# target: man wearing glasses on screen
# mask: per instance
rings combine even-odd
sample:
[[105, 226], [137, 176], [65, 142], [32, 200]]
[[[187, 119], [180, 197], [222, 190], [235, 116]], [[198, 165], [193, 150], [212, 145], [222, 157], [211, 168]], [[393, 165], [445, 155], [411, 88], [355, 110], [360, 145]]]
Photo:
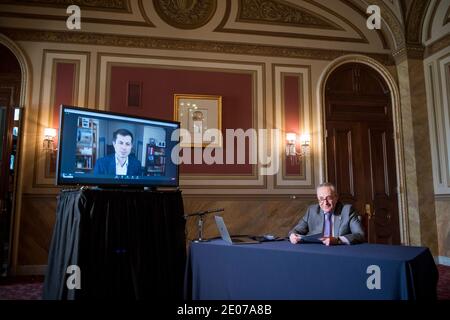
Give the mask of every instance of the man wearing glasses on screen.
[[305, 236], [317, 235], [317, 239], [325, 245], [354, 244], [364, 242], [365, 236], [359, 215], [352, 205], [339, 202], [335, 186], [331, 183], [322, 183], [316, 188], [317, 198], [319, 203], [311, 206], [307, 210], [306, 214], [301, 218], [299, 222], [288, 234], [290, 242], [294, 244], [304, 242], [311, 238]]
[[114, 154], [106, 156], [97, 160], [94, 169], [94, 174], [104, 175], [125, 176], [142, 176], [142, 171], [141, 162], [130, 154], [132, 149], [133, 141], [133, 135], [129, 130], [123, 129], [119, 129], [113, 133], [113, 141], [112, 141], [115, 152]]

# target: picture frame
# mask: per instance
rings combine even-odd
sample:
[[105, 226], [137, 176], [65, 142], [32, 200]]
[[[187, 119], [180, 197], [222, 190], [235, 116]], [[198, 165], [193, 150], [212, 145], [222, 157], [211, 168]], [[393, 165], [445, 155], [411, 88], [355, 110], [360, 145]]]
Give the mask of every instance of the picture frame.
[[189, 142], [182, 142], [186, 141], [182, 132], [180, 147], [222, 147], [222, 134], [204, 136], [205, 131], [209, 129], [216, 129], [221, 133], [222, 125], [222, 96], [214, 95], [180, 94], [174, 94], [174, 120], [180, 122], [180, 128], [185, 129], [189, 132], [190, 136]]

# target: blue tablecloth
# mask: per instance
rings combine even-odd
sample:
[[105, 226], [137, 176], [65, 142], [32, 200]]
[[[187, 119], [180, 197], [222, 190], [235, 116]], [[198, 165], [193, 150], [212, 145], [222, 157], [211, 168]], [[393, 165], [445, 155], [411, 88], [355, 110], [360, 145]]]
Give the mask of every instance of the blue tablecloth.
[[[266, 242], [258, 244], [230, 245], [221, 240], [214, 240], [210, 242], [190, 244], [185, 281], [185, 298], [197, 300], [222, 300], [269, 299], [273, 300], [314, 299], [436, 299], [436, 290], [438, 275], [437, 269], [429, 249], [424, 247], [398, 246], [370, 244], [329, 246], [318, 244], [300, 244], [294, 245], [287, 241]], [[379, 267], [379, 278], [375, 279], [374, 270]], [[372, 288], [378, 283], [380, 288]]]

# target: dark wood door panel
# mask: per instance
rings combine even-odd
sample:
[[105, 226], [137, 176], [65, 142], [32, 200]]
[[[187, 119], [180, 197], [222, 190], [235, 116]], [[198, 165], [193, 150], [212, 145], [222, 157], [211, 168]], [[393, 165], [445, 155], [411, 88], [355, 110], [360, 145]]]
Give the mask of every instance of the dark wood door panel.
[[362, 162], [361, 141], [361, 125], [349, 122], [328, 122], [327, 127], [327, 146], [328, 150], [332, 150], [332, 154], [327, 158], [327, 162], [329, 181], [333, 182], [336, 186], [339, 194], [340, 200], [345, 203], [352, 203], [361, 214], [364, 206], [365, 190], [361, 186], [365, 181], [364, 166]]
[[373, 242], [380, 243], [400, 243], [399, 235], [397, 231], [399, 227], [398, 220], [398, 208], [397, 185], [395, 170], [395, 150], [392, 126], [389, 124], [366, 123], [369, 146], [370, 165], [372, 181], [370, 196], [370, 202], [373, 207], [373, 212], [371, 230], [372, 232], [371, 237]]
[[371, 194], [371, 198], [380, 197], [389, 197], [390, 191], [389, 182], [387, 151], [387, 135], [389, 135], [384, 128], [369, 128], [367, 133], [368, 135], [368, 152], [367, 156], [370, 158], [365, 161], [369, 161], [371, 171], [370, 176], [372, 177]]
[[328, 140], [329, 147], [331, 147], [334, 152], [334, 157], [330, 157], [329, 160], [328, 166], [330, 173], [330, 177], [332, 177], [339, 191], [341, 197], [354, 200], [354, 167], [355, 161], [353, 151], [354, 147], [353, 146], [355, 137], [357, 134], [353, 128], [344, 124], [336, 124], [334, 125], [330, 125], [327, 130], [329, 135]]
[[398, 209], [397, 182], [393, 132], [392, 111], [388, 88], [381, 76], [369, 67], [353, 63], [337, 68], [329, 78], [326, 86], [325, 97], [325, 114], [327, 134], [326, 140], [327, 154], [327, 167], [328, 181], [335, 183], [342, 201], [348, 203], [352, 203], [362, 216], [369, 242], [379, 243], [400, 244]]
[[350, 99], [348, 97], [344, 100], [343, 98], [339, 99], [330, 99], [326, 105], [326, 117], [331, 121], [348, 120], [350, 117], [352, 120], [367, 121], [389, 121], [391, 118], [391, 113], [389, 105], [389, 102], [384, 99], [377, 101], [373, 99], [364, 102]]

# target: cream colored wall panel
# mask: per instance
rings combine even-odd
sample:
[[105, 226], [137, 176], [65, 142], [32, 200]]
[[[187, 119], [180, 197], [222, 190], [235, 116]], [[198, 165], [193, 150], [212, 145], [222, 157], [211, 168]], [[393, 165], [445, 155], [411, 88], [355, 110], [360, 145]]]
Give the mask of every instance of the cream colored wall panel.
[[74, 84], [77, 89], [74, 98], [74, 105], [86, 105], [87, 99], [88, 82], [87, 82], [89, 58], [89, 53], [83, 52], [72, 52], [62, 51], [44, 50], [43, 52], [41, 88], [39, 102], [38, 123], [36, 135], [36, 139], [35, 158], [36, 163], [35, 172], [35, 181], [36, 186], [43, 185], [54, 185], [54, 178], [49, 178], [45, 176], [46, 168], [48, 164], [46, 156], [42, 149], [43, 129], [46, 127], [53, 127], [53, 124], [48, 122], [52, 119], [51, 114], [53, 111], [53, 102], [55, 83], [56, 62], [77, 63], [76, 71], [77, 75], [75, 81], [79, 82]]
[[432, 153], [433, 171], [434, 186], [435, 192], [438, 194], [445, 191], [445, 183], [447, 179], [445, 172], [446, 155], [445, 148], [446, 144], [445, 142], [446, 138], [444, 134], [445, 130], [445, 124], [441, 106], [442, 106], [440, 96], [438, 72], [435, 61], [425, 65], [426, 83], [428, 113], [428, 117], [430, 129], [430, 144]]
[[427, 46], [435, 42], [444, 36], [450, 34], [450, 20], [447, 15], [449, 14], [450, 6], [450, 2], [445, 0], [431, 0], [425, 19], [422, 30], [422, 39], [423, 43]]
[[433, 175], [435, 194], [450, 194], [450, 98], [450, 48], [448, 48], [428, 58], [424, 61], [424, 69], [426, 77], [427, 104], [428, 110], [428, 117], [430, 129], [430, 141], [432, 153]]
[[445, 175], [447, 180], [446, 183], [447, 193], [450, 193], [450, 129], [450, 52], [440, 60], [438, 65], [440, 77], [440, 81], [439, 86], [441, 90], [442, 94], [442, 105], [441, 105], [444, 121], [444, 128], [445, 132], [444, 136], [446, 137], [445, 144], [446, 148]]
[[302, 86], [300, 94], [303, 113], [299, 116], [302, 130], [304, 131], [298, 134], [309, 134], [311, 138], [311, 150], [310, 155], [304, 158], [306, 171], [304, 179], [285, 179], [283, 176], [283, 168], [285, 161], [285, 143], [280, 143], [279, 156], [280, 169], [275, 176], [275, 186], [278, 188], [286, 187], [303, 188], [315, 188], [313, 167], [314, 161], [313, 155], [315, 150], [314, 145], [322, 139], [317, 136], [312, 123], [311, 88], [311, 70], [310, 66], [293, 66], [274, 65], [274, 92], [275, 102], [274, 111], [276, 128], [280, 128], [282, 133], [281, 141], [285, 142], [284, 114], [283, 110], [284, 108], [282, 100], [282, 80], [283, 74], [294, 74], [300, 77]]

